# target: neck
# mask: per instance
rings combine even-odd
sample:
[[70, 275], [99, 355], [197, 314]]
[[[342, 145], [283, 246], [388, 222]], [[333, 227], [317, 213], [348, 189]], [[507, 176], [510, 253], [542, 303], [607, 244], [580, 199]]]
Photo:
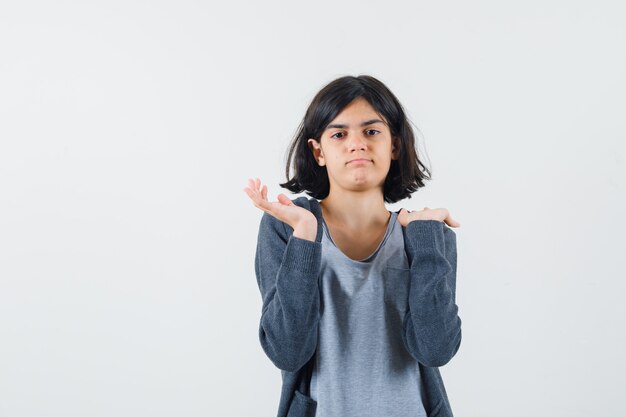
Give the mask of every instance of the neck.
[[327, 197], [320, 202], [324, 218], [328, 223], [339, 224], [351, 230], [367, 230], [386, 225], [391, 216], [384, 203], [384, 197], [380, 189], [357, 192], [343, 192], [339, 195], [331, 191]]

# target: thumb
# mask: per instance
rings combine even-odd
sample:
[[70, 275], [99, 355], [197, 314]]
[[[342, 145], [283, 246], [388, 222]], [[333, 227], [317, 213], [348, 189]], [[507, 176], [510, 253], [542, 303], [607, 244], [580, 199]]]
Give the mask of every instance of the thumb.
[[289, 198], [289, 197], [282, 193], [280, 194], [279, 194], [277, 198], [278, 198], [279, 202], [283, 204], [284, 205], [293, 205], [293, 203]]

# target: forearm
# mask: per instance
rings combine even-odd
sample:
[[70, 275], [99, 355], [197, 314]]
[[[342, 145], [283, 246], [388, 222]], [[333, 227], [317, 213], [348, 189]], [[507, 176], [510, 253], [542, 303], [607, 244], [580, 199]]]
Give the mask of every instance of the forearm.
[[[317, 334], [319, 318], [320, 301], [318, 277], [321, 266], [321, 243], [298, 237], [293, 234], [289, 239], [282, 260], [275, 277], [275, 287], [266, 295], [260, 321], [259, 338], [264, 351], [277, 367], [290, 371], [298, 370], [313, 354], [317, 345]], [[262, 267], [264, 260], [259, 252], [258, 264]]]
[[408, 351], [418, 360], [428, 366], [441, 366], [449, 362], [459, 349], [461, 340], [461, 321], [455, 299], [456, 275], [456, 240], [454, 232], [441, 222], [434, 220], [416, 220], [409, 223], [406, 229], [405, 245], [410, 264], [411, 284], [409, 296], [409, 311], [404, 321], [403, 339]]

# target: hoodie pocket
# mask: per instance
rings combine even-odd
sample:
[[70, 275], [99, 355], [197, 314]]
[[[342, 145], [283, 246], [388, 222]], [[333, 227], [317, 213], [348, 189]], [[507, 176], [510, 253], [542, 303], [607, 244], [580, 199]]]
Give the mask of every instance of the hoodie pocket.
[[387, 266], [384, 270], [384, 299], [386, 304], [402, 313], [408, 311], [409, 307], [410, 273], [410, 269]]
[[302, 393], [296, 389], [288, 412], [287, 417], [314, 417], [316, 413], [317, 402], [310, 397]]

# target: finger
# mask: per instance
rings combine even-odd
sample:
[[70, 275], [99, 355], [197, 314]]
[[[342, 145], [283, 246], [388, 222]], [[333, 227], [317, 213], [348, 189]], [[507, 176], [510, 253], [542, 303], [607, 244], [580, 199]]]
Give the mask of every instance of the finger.
[[460, 227], [461, 225], [459, 222], [453, 219], [449, 216], [444, 220], [449, 226], [454, 227]]
[[248, 179], [248, 184], [244, 189], [250, 197], [253, 197], [254, 192], [252, 184], [250, 179]]
[[255, 181], [254, 183], [253, 179], [249, 178], [248, 180], [249, 186], [252, 191], [256, 191], [257, 190], [255, 186]]
[[263, 211], [267, 211], [267, 209], [264, 205], [264, 200], [260, 199], [258, 193], [249, 187], [246, 187], [242, 190], [244, 190], [252, 201], [253, 205], [258, 208], [262, 209]]
[[249, 184], [249, 193], [248, 193], [250, 197], [254, 202], [257, 207], [261, 208], [261, 204], [260, 203], [262, 199], [259, 195], [259, 191], [258, 186], [254, 180], [249, 178], [248, 180]]
[[262, 189], [262, 195], [263, 199], [267, 201], [267, 195], [268, 189], [266, 185], [264, 185]]
[[260, 189], [260, 184], [261, 182], [259, 178], [257, 177], [255, 181], [256, 188], [257, 190]]

